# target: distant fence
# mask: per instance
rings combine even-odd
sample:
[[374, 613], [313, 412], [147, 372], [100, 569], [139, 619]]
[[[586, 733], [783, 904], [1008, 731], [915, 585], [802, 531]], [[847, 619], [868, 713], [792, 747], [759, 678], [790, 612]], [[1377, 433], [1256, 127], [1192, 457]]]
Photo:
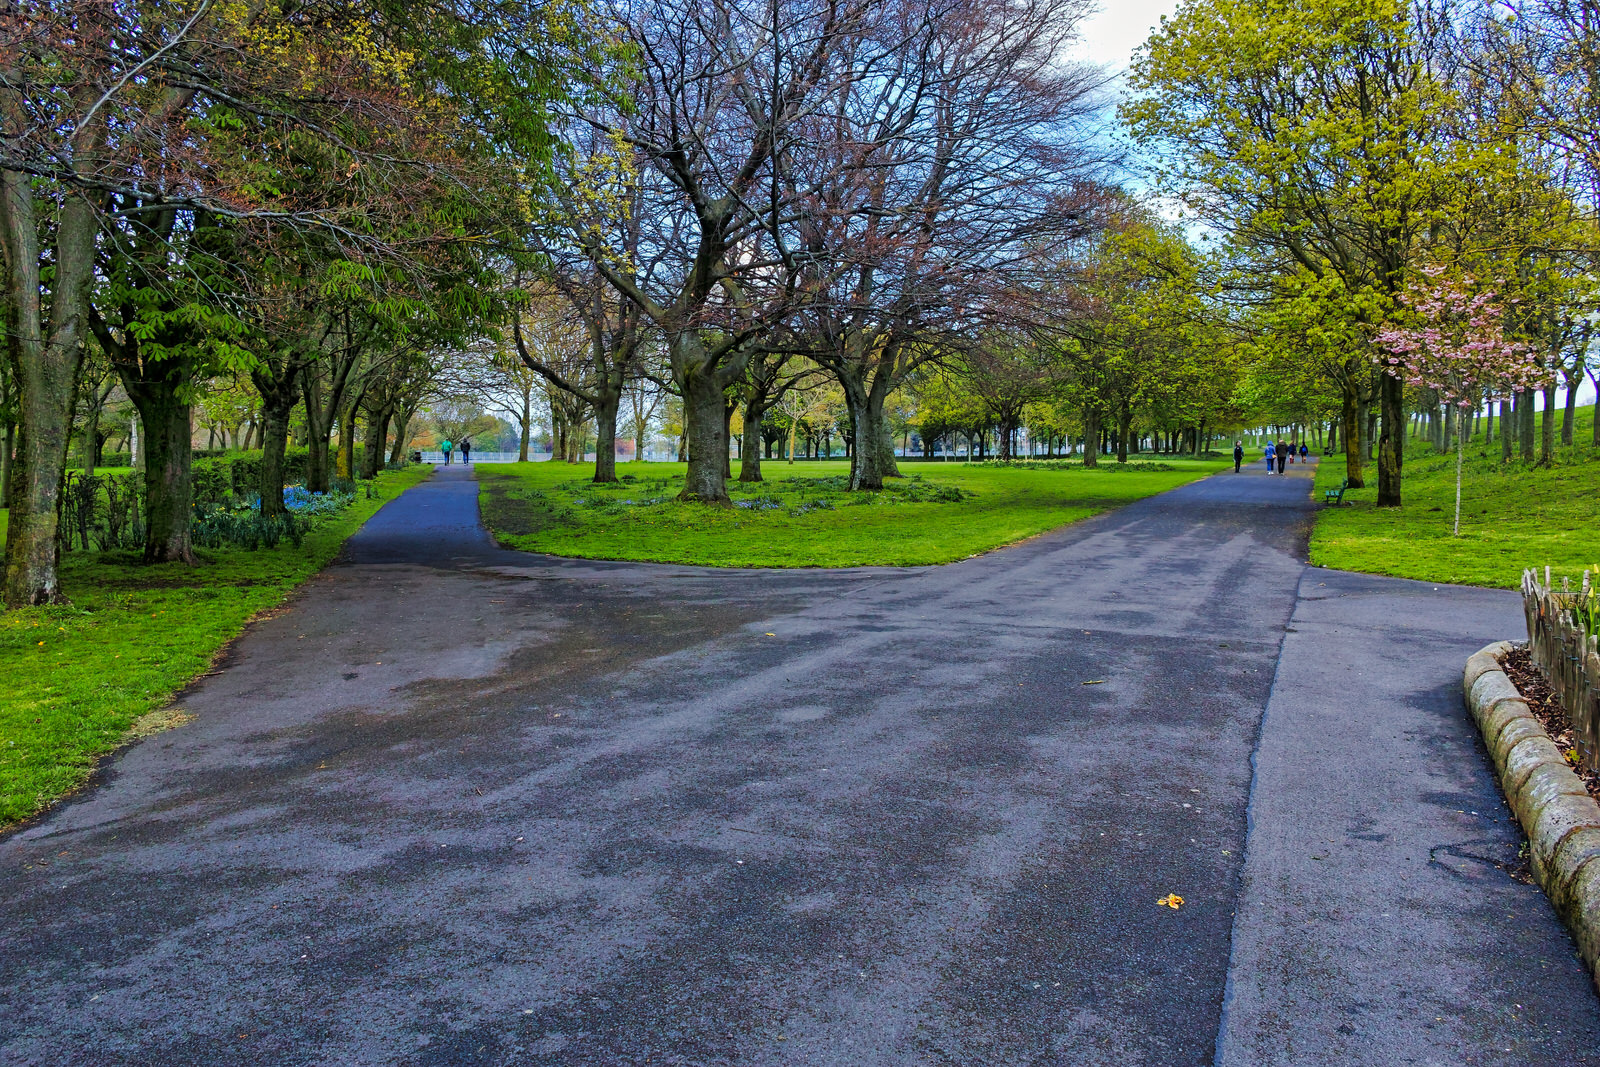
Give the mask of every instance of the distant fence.
[[1596, 634], [1596, 605], [1599, 594], [1588, 571], [1584, 573], [1580, 589], [1574, 591], [1565, 579], [1560, 590], [1553, 589], [1548, 566], [1542, 583], [1534, 569], [1525, 570], [1522, 583], [1530, 653], [1574, 727], [1581, 761], [1588, 770], [1600, 769], [1600, 635]]

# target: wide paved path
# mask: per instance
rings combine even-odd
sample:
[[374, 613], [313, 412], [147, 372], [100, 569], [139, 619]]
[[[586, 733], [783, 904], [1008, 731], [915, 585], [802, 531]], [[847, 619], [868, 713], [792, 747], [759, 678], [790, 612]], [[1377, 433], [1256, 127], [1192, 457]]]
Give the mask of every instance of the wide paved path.
[[1517, 840], [1458, 699], [1463, 656], [1520, 625], [1514, 597], [1310, 570], [1301, 562], [1312, 511], [1306, 479], [1224, 474], [984, 557], [934, 569], [763, 573], [557, 560], [496, 550], [477, 526], [474, 484], [449, 468], [387, 507], [293, 605], [253, 627], [218, 673], [179, 699], [195, 722], [126, 750], [82, 796], [0, 842], [0, 1063], [57, 1064], [1155, 1065], [1595, 1063], [1600, 1004], [1539, 891], [1514, 878]]

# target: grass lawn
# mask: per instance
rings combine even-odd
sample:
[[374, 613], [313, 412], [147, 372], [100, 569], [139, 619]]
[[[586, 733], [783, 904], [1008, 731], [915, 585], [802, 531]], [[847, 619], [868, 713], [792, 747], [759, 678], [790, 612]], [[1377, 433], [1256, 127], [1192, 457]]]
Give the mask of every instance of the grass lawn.
[[[1346, 492], [1346, 506], [1320, 511], [1311, 542], [1311, 562], [1322, 566], [1433, 581], [1507, 588], [1518, 587], [1524, 567], [1550, 565], [1554, 574], [1575, 576], [1600, 562], [1600, 451], [1591, 446], [1592, 413], [1583, 410], [1575, 421], [1574, 447], [1562, 448], [1554, 469], [1531, 468], [1517, 461], [1501, 465], [1499, 437], [1486, 448], [1481, 433], [1468, 445], [1463, 477], [1461, 537], [1452, 536], [1455, 486], [1455, 456], [1438, 454], [1422, 441], [1408, 439], [1402, 487], [1403, 508], [1376, 509], [1376, 464], [1367, 465], [1367, 489]], [[1327, 457], [1318, 467], [1317, 490], [1337, 486], [1344, 477], [1343, 457]]]
[[210, 564], [195, 569], [177, 565], [142, 566], [133, 552], [67, 553], [61, 575], [72, 605], [0, 612], [0, 826], [29, 816], [83, 783], [98, 757], [130, 738], [161, 726], [146, 715], [166, 704], [175, 692], [208, 669], [218, 651], [256, 614], [280, 603], [291, 590], [330, 561], [349, 537], [388, 499], [425, 477], [430, 469], [424, 466], [380, 474], [370, 501], [360, 489], [354, 504], [310, 529], [298, 551], [286, 539], [275, 550], [230, 548], [201, 551]]
[[767, 482], [750, 485], [729, 482], [734, 508], [681, 504], [673, 499], [683, 486], [684, 465], [669, 463], [619, 463], [619, 485], [595, 486], [586, 467], [549, 462], [477, 467], [483, 517], [503, 545], [519, 549], [588, 558], [636, 560], [733, 567], [826, 567], [941, 564], [965, 558], [1178, 486], [1230, 465], [1228, 460], [1161, 460], [1159, 470], [1149, 464], [1104, 462], [1098, 471], [1064, 464], [1020, 464], [1010, 467], [902, 461], [905, 477], [878, 494], [847, 492], [847, 461], [763, 462]]

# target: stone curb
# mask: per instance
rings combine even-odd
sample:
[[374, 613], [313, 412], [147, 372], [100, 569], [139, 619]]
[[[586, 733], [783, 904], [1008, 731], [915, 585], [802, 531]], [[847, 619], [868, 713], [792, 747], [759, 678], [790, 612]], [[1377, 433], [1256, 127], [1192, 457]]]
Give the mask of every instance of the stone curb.
[[1463, 676], [1465, 702], [1481, 731], [1509, 805], [1529, 839], [1533, 873], [1569, 929], [1596, 987], [1600, 992], [1600, 808], [1530, 710], [1517, 689], [1501, 669], [1497, 659], [1513, 647], [1510, 642], [1497, 642], [1468, 657]]

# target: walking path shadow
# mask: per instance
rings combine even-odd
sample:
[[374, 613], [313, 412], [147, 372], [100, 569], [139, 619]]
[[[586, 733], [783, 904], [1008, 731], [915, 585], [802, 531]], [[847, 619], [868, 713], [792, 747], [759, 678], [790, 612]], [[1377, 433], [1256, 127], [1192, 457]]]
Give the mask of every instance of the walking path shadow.
[[386, 507], [293, 605], [251, 628], [216, 675], [179, 698], [195, 722], [131, 748], [81, 797], [0, 842], [0, 1063], [116, 1063], [997, 1064], [1426, 1063], [1582, 1062], [1592, 1051], [1600, 1012], [1563, 933], [1537, 891], [1509, 876], [1515, 838], [1455, 690], [1462, 657], [1517, 623], [1514, 597], [1310, 570], [1302, 563], [1312, 508], [1305, 479], [1223, 474], [986, 556], [938, 569], [756, 572], [558, 559], [499, 550], [478, 525], [471, 474], [448, 467]]

